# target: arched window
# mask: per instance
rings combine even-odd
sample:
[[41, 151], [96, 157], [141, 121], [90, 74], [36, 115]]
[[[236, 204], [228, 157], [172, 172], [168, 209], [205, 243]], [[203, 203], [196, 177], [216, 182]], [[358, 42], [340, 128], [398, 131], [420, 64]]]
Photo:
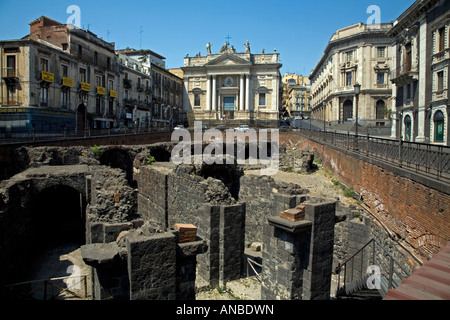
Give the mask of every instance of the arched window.
[[405, 131], [405, 141], [411, 141], [411, 133], [412, 123], [411, 118], [408, 114], [404, 119]]
[[352, 119], [353, 117], [353, 102], [350, 100], [346, 100], [343, 105], [343, 121], [347, 121], [348, 119]]
[[378, 100], [376, 104], [376, 119], [384, 119], [385, 102], [382, 100]]
[[434, 124], [434, 141], [437, 142], [443, 142], [444, 140], [444, 124], [445, 120], [444, 115], [442, 111], [438, 110], [439, 111], [436, 111], [433, 118]]

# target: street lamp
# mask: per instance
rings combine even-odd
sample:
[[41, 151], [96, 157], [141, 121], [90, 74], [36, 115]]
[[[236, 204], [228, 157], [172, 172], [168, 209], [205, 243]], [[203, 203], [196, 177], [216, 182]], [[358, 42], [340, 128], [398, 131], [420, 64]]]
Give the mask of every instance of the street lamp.
[[355, 83], [354, 85], [355, 97], [355, 112], [356, 119], [355, 138], [355, 143], [354, 147], [357, 151], [358, 147], [358, 117], [359, 119], [358, 112], [358, 106], [360, 90], [361, 86], [359, 83]]
[[326, 101], [323, 101], [323, 110], [322, 108], [323, 114], [323, 122], [324, 130], [323, 128], [324, 134], [324, 139], [326, 142]]

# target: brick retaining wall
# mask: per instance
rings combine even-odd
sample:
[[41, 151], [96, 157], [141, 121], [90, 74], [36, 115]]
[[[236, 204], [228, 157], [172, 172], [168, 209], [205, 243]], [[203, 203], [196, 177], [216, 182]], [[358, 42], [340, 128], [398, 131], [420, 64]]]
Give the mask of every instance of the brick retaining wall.
[[[363, 197], [364, 202], [375, 215], [395, 234], [400, 238], [404, 239], [424, 257], [429, 257], [433, 252], [437, 252], [450, 238], [450, 222], [447, 217], [450, 212], [450, 195], [445, 192], [446, 186], [434, 179], [419, 175], [383, 162], [361, 156], [346, 150], [339, 150], [334, 147], [315, 142], [295, 133], [280, 134], [280, 145], [288, 147], [296, 146], [305, 150], [312, 150], [322, 161], [323, 167], [333, 172], [342, 184], [352, 188]], [[436, 189], [429, 186], [437, 186]]]

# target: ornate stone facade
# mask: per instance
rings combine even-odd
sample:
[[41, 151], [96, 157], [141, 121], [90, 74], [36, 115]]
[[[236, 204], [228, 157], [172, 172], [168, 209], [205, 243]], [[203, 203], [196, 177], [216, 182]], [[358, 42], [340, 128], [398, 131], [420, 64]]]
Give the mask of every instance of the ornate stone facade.
[[[353, 123], [358, 116], [360, 125], [375, 126], [390, 126], [390, 120], [386, 111], [391, 95], [390, 72], [391, 72], [392, 56], [391, 40], [385, 33], [391, 28], [392, 24], [367, 25], [359, 23], [337, 30], [331, 38], [321, 59], [311, 73], [312, 117], [324, 121], [335, 123]], [[359, 97], [358, 110], [356, 110], [356, 96], [354, 86], [358, 82], [361, 86]]]
[[425, 1], [417, 1], [395, 21], [393, 28], [387, 34], [394, 40], [392, 88], [392, 99], [393, 122], [391, 137], [396, 138], [400, 137], [405, 141], [423, 142], [450, 146], [449, 123], [449, 104], [450, 98], [448, 94], [449, 83], [448, 76], [450, 52], [450, 5], [448, 1], [429, 0]]
[[193, 121], [201, 120], [205, 125], [214, 126], [222, 124], [228, 126], [242, 124], [273, 127], [278, 125], [280, 98], [280, 88], [281, 82], [279, 56], [277, 52], [256, 54], [250, 53], [250, 46], [247, 41], [245, 53], [237, 53], [233, 46], [225, 43], [218, 54], [211, 53], [211, 44], [207, 44], [207, 55], [203, 56], [199, 53], [194, 57], [185, 56], [184, 61], [184, 67], [181, 68], [184, 74], [184, 95], [183, 110], [187, 115], [189, 126], [193, 126]]

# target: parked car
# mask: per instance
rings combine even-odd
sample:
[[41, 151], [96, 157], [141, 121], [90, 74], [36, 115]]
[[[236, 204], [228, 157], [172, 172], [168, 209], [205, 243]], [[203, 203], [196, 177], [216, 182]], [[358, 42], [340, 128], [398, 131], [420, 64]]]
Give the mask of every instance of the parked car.
[[290, 124], [284, 121], [281, 121], [279, 125], [280, 128], [290, 128]]
[[125, 133], [129, 130], [128, 129], [125, 125], [121, 125], [121, 126], [113, 128], [111, 130], [112, 133]]
[[242, 125], [234, 129], [235, 131], [242, 132], [247, 132], [249, 130], [249, 126], [247, 125]]
[[220, 125], [215, 128], [222, 131], [224, 131], [228, 129], [228, 127], [224, 125]]
[[174, 127], [174, 131], [175, 130], [185, 129], [183, 125], [178, 125]]

